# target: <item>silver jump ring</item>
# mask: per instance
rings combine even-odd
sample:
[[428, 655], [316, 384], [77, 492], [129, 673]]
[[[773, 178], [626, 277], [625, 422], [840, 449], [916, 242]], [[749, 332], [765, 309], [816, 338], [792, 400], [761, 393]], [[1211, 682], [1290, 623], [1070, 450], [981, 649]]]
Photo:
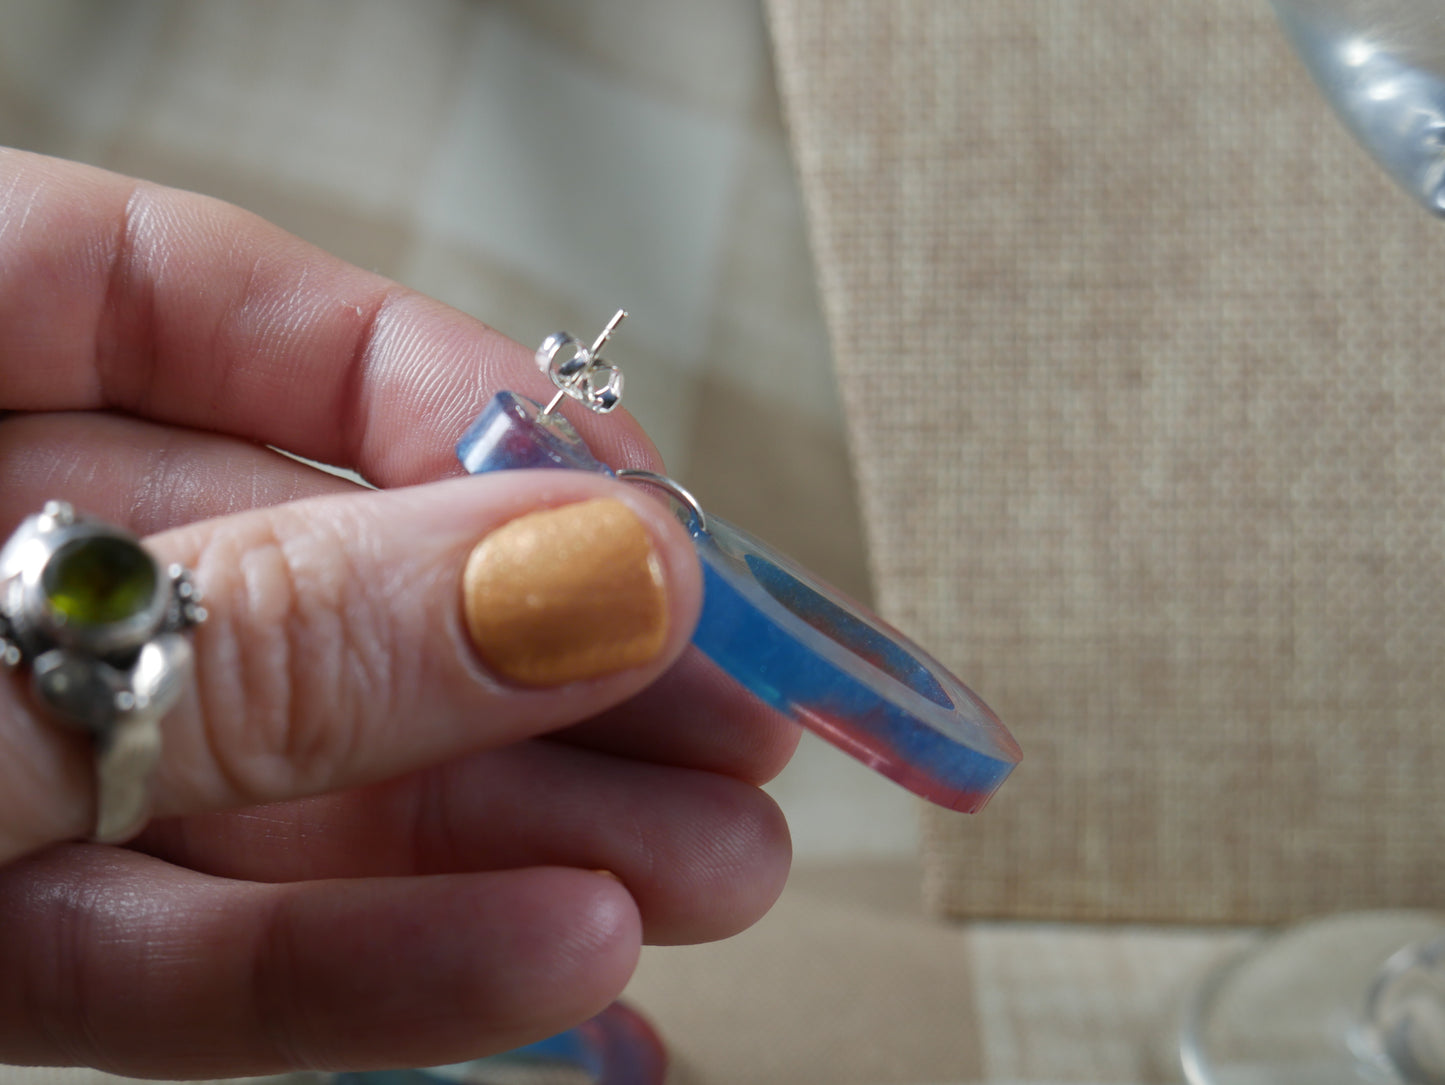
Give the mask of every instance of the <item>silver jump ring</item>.
[[91, 735], [96, 757], [97, 816], [93, 840], [110, 843], [127, 840], [142, 828], [149, 815], [149, 779], [161, 751], [160, 721], [186, 691], [194, 667], [187, 631], [207, 617], [189, 571], [174, 563], [163, 570], [132, 534], [103, 521], [80, 515], [66, 502], [48, 502], [41, 513], [27, 518], [0, 549], [0, 665], [29, 669], [32, 692], [43, 708], [60, 723]]
[[622, 469], [615, 471], [615, 477], [622, 480], [655, 486], [665, 491], [680, 505], [688, 510], [689, 516], [687, 526], [693, 535], [707, 534], [708, 528], [706, 515], [700, 503], [692, 493], [674, 479], [658, 473], [636, 469]]

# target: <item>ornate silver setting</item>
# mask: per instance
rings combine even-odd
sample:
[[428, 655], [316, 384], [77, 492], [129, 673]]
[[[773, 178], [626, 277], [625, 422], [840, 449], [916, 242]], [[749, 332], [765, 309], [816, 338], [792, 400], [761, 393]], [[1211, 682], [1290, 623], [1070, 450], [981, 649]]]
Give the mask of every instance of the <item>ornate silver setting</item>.
[[[93, 737], [97, 761], [98, 809], [95, 839], [111, 843], [129, 838], [144, 824], [148, 813], [148, 781], [160, 752], [160, 721], [184, 693], [193, 671], [193, 655], [186, 631], [207, 618], [200, 591], [188, 571], [176, 563], [162, 570], [134, 535], [106, 522], [81, 515], [65, 502], [48, 502], [41, 513], [27, 518], [0, 549], [0, 663], [12, 669], [28, 669], [34, 697], [52, 717]], [[83, 591], [78, 602], [57, 587], [56, 578], [67, 559], [73, 563], [81, 547], [101, 556], [89, 560], [89, 571], [107, 574], [106, 560], [128, 577], [120, 604], [104, 605], [105, 592], [98, 588], [88, 605]]]

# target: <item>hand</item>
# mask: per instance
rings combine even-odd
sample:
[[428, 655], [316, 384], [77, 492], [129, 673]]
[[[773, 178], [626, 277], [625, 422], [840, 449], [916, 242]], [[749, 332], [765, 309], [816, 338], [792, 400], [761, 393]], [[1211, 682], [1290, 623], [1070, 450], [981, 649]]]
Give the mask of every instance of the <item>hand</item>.
[[[551, 389], [523, 348], [455, 311], [335, 260], [231, 206], [75, 165], [0, 149], [0, 409], [22, 412], [0, 420], [0, 539], [51, 497], [138, 531], [157, 556], [195, 569], [212, 616], [195, 634], [197, 692], [166, 718], [164, 755], [153, 785], [157, 820], [126, 849], [81, 843], [95, 817], [90, 744], [37, 712], [21, 678], [0, 675], [0, 1062], [91, 1065], [136, 1076], [215, 1077], [288, 1069], [444, 1064], [519, 1045], [579, 1023], [615, 998], [629, 977], [643, 939], [670, 944], [726, 937], [758, 918], [780, 891], [789, 858], [785, 824], [758, 787], [787, 761], [797, 734], [685, 649], [701, 596], [692, 544], [659, 501], [611, 479], [558, 470], [459, 478], [451, 446], [494, 390], [545, 397]], [[527, 677], [468, 635], [462, 604], [462, 569], [477, 542], [532, 511], [611, 499], [654, 556], [665, 594], [654, 644], [579, 681], [564, 664]], [[655, 451], [621, 412], [575, 419], [593, 450], [612, 464], [657, 469]], [[383, 490], [368, 491], [268, 450], [268, 445], [355, 470]]]

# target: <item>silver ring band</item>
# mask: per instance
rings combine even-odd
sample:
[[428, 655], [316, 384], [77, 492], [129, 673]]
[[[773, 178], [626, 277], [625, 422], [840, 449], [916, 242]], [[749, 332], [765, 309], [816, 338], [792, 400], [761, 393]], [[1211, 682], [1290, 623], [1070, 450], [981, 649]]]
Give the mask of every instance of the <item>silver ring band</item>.
[[186, 631], [206, 617], [190, 573], [177, 564], [162, 570], [134, 535], [100, 520], [83, 516], [63, 502], [49, 502], [41, 513], [27, 518], [0, 549], [0, 664], [29, 671], [32, 695], [51, 718], [90, 735], [95, 749], [97, 815], [92, 840], [115, 844], [136, 835], [148, 820], [150, 779], [161, 752], [160, 721], [185, 691], [193, 670], [193, 657]]
[[161, 734], [158, 718], [140, 718], [117, 725], [106, 734], [95, 738], [95, 762], [97, 807], [95, 827], [91, 839], [99, 843], [122, 843], [137, 835], [150, 818], [150, 778], [161, 754]]

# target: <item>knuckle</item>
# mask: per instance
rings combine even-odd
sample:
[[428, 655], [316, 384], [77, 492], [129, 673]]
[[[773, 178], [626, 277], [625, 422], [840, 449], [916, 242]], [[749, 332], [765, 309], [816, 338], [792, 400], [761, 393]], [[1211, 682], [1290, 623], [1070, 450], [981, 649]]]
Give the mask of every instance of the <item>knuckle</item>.
[[7, 1062], [91, 1064], [101, 1056], [99, 1039], [103, 1029], [98, 1017], [96, 995], [105, 988], [105, 976], [97, 974], [95, 955], [86, 951], [96, 940], [108, 938], [117, 950], [111, 966], [123, 968], [128, 946], [115, 932], [98, 929], [97, 916], [104, 914], [104, 900], [84, 862], [74, 864], [80, 871], [66, 870], [66, 860], [86, 857], [65, 847], [11, 866], [0, 879], [0, 916], [11, 935], [0, 948], [0, 968], [9, 980], [0, 1003], [0, 1052]]
[[304, 956], [292, 901], [284, 896], [272, 900], [258, 923], [258, 931], [251, 956], [252, 965], [249, 987], [249, 1001], [253, 1035], [265, 1038], [278, 1064], [289, 1067], [305, 1067], [313, 1064], [316, 1032], [311, 1020], [312, 1000], [298, 996], [304, 988]]
[[271, 510], [244, 540], [215, 536], [201, 557], [202, 566], [230, 565], [226, 596], [211, 607], [218, 620], [205, 627], [211, 651], [201, 687], [206, 739], [219, 771], [239, 797], [257, 802], [325, 789], [353, 763], [369, 731], [390, 707], [392, 680], [392, 634], [385, 607], [367, 587], [356, 557], [366, 549], [367, 530], [364, 524], [308, 517], [288, 509]]

